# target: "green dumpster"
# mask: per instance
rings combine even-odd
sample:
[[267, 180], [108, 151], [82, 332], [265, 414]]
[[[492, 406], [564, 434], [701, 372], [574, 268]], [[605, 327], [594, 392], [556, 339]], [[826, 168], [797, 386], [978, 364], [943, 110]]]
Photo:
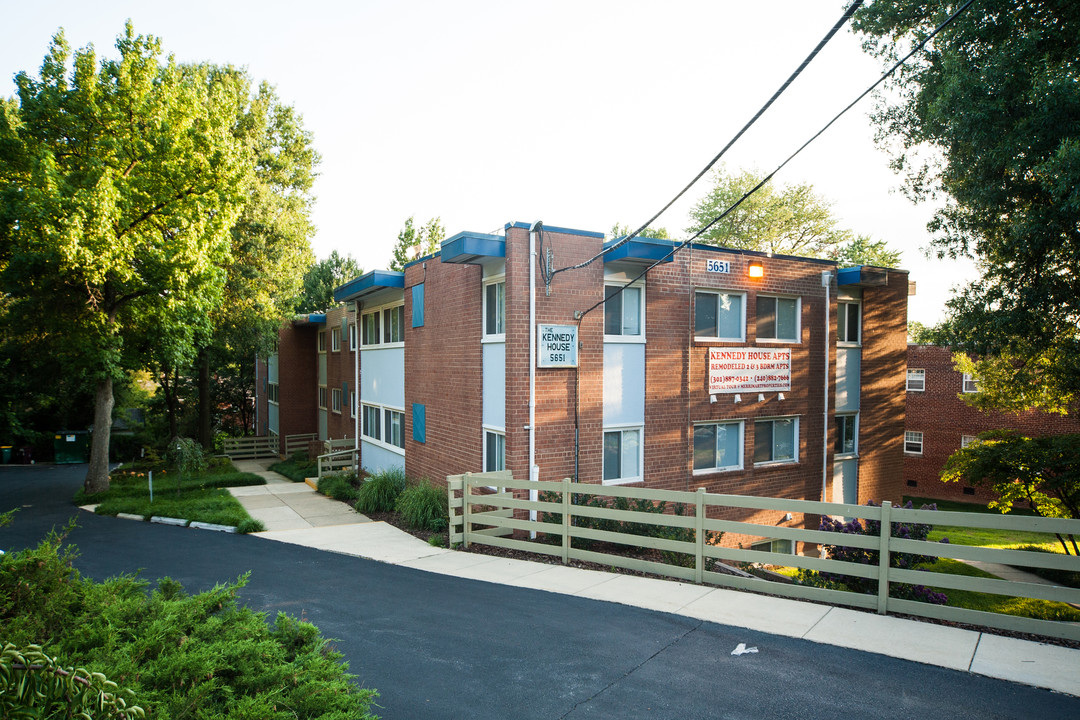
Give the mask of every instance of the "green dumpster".
[[10, 464], [12, 457], [12, 446], [0, 446], [0, 460], [2, 460], [2, 464]]
[[54, 459], [57, 464], [71, 464], [84, 463], [88, 461], [89, 441], [90, 435], [88, 431], [60, 431], [54, 434]]

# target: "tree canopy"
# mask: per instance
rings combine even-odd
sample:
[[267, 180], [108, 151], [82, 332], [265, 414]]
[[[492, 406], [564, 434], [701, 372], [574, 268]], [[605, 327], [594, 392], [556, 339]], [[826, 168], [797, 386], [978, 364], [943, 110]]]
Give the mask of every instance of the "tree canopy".
[[[439, 217], [433, 218], [423, 225], [418, 227], [414, 224], [414, 216], [410, 216], [406, 221], [396, 240], [388, 269], [398, 271], [403, 271], [405, 265], [413, 259], [434, 254], [440, 250], [441, 243], [445, 238], [445, 229], [442, 225]], [[418, 249], [418, 255], [414, 249]]]
[[[814, 192], [811, 184], [799, 184], [777, 188], [770, 180], [735, 209], [701, 235], [699, 242], [725, 247], [763, 251], [779, 254], [834, 259], [842, 266], [866, 265], [897, 266], [900, 254], [889, 250], [883, 241], [876, 241], [840, 227], [828, 201]], [[749, 170], [730, 175], [724, 167], [712, 172], [713, 188], [689, 211], [693, 223], [685, 232], [693, 234], [720, 215], [761, 182], [765, 174]]]
[[[650, 226], [645, 228], [640, 235], [642, 237], [660, 239], [672, 239], [667, 229], [662, 227], [656, 228]], [[612, 227], [609, 233], [610, 238], [618, 238], [627, 236], [637, 228], [628, 225], [616, 222]]]
[[[1001, 383], [982, 382], [987, 402], [1017, 405], [1010, 388], [1033, 387], [1026, 402], [1046, 410], [1066, 412], [1080, 389], [1080, 178], [1080, 4], [1055, 0], [987, 0], [971, 5], [895, 76], [873, 115], [880, 143], [893, 153], [893, 167], [904, 175], [904, 190], [913, 200], [943, 202], [928, 226], [932, 236], [929, 251], [939, 257], [971, 256], [977, 260], [982, 276], [953, 296], [948, 303], [950, 344], [979, 358], [972, 367], [980, 378], [1001, 378]], [[855, 15], [855, 28], [865, 35], [865, 49], [890, 64], [953, 12], [955, 4], [940, 0], [867, 3]]]
[[46, 325], [66, 342], [76, 365], [96, 384], [94, 432], [86, 490], [91, 493], [108, 488], [107, 458], [114, 380], [123, 376], [125, 346], [137, 329], [174, 316], [178, 305], [207, 314], [219, 302], [230, 257], [230, 228], [240, 213], [251, 167], [248, 150], [233, 130], [246, 90], [239, 74], [177, 64], [172, 58], [162, 58], [160, 39], [136, 34], [129, 22], [117, 42], [120, 59], [98, 61], [92, 46], [72, 54], [61, 30], [54, 38], [37, 79], [23, 72], [16, 75], [17, 100], [4, 101], [0, 114], [0, 281], [12, 298], [11, 313]]
[[330, 256], [310, 266], [304, 276], [301, 295], [297, 303], [296, 312], [307, 313], [325, 310], [335, 305], [333, 294], [335, 288], [363, 274], [363, 271], [355, 259], [347, 254], [343, 256], [333, 249]]

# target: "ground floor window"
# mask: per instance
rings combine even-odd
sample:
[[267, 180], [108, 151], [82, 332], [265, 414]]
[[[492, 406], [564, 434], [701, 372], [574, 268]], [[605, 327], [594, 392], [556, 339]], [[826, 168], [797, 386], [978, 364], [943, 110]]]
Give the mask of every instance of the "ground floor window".
[[603, 482], [609, 484], [616, 484], [641, 481], [642, 451], [642, 427], [604, 431], [603, 462]]
[[794, 554], [792, 541], [788, 539], [770, 539], [750, 544], [750, 550], [771, 552], [785, 554]]
[[787, 462], [797, 462], [798, 438], [798, 417], [789, 417], [761, 420], [755, 421], [754, 436], [754, 462], [757, 464]]
[[484, 472], [492, 472], [505, 470], [505, 434], [501, 432], [490, 430], [485, 430], [484, 435]]
[[857, 455], [857, 415], [853, 414], [848, 415], [837, 415], [835, 419], [836, 429], [836, 437], [834, 451], [836, 455]]
[[361, 407], [361, 431], [364, 438], [369, 441], [394, 449], [404, 450], [404, 412], [398, 409], [363, 403]]
[[339, 388], [333, 388], [331, 391], [331, 410], [335, 413], [341, 413], [342, 409], [342, 390]]
[[693, 430], [694, 444], [694, 452], [693, 467], [694, 471], [736, 470], [742, 468], [743, 421], [695, 425]]
[[270, 403], [279, 404], [279, 383], [268, 383], [268, 400]]
[[381, 441], [382, 437], [381, 428], [381, 416], [380, 409], [375, 406], [364, 404], [362, 407], [362, 434], [367, 438], [372, 440]]
[[328, 390], [326, 386], [319, 386], [318, 391], [318, 407], [321, 409], [328, 409]]
[[923, 452], [923, 433], [914, 431], [905, 431], [905, 442], [904, 449], [905, 453], [921, 455]]
[[385, 442], [398, 448], [404, 449], [404, 413], [400, 411], [389, 409], [384, 409], [385, 431]]

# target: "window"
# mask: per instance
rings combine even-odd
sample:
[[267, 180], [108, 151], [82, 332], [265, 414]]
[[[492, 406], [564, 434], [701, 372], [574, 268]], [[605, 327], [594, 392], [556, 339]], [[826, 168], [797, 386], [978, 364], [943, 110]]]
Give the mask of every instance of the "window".
[[342, 409], [342, 390], [339, 388], [331, 388], [331, 405], [330, 409], [335, 413], [341, 413]]
[[404, 448], [404, 413], [402, 412], [389, 409], [384, 409], [385, 431], [384, 441], [389, 444], [402, 449]]
[[279, 404], [279, 383], [268, 383], [268, 400], [270, 403]]
[[322, 409], [327, 409], [328, 405], [328, 394], [326, 386], [319, 386], [318, 391], [318, 407]]
[[420, 283], [412, 287], [412, 327], [422, 327], [424, 324], [424, 284]]
[[750, 544], [750, 550], [770, 552], [784, 554], [794, 554], [791, 540], [787, 539], [771, 539]]
[[977, 441], [977, 437], [968, 435], [962, 435], [961, 440], [961, 448], [965, 448]]
[[859, 344], [861, 341], [860, 304], [852, 302], [839, 302], [838, 307], [838, 341], [842, 343]]
[[734, 470], [742, 468], [743, 424], [740, 420], [736, 422], [696, 425], [693, 432], [694, 445], [693, 464], [694, 471]]
[[404, 306], [401, 305], [383, 310], [383, 343], [396, 343], [403, 342]]
[[695, 292], [695, 321], [694, 336], [700, 338], [714, 338], [724, 340], [743, 341], [745, 337], [744, 329], [745, 325], [745, 298], [743, 294], [705, 291]]
[[484, 436], [484, 471], [489, 472], [505, 470], [505, 434], [493, 431], [485, 431]]
[[607, 285], [605, 289], [605, 335], [612, 336], [642, 336], [642, 301], [643, 293], [641, 287], [625, 287], [621, 285]]
[[857, 437], [857, 415], [852, 414], [848, 415], [837, 415], [835, 419], [836, 421], [836, 437], [834, 451], [836, 455], [852, 455], [856, 454], [858, 450]]
[[341, 332], [339, 328], [333, 328], [331, 331], [331, 352], [339, 352], [341, 348]]
[[349, 344], [350, 350], [355, 351], [357, 348], [357, 328], [355, 323], [353, 323], [348, 325], [349, 339]]
[[925, 389], [925, 369], [907, 369], [907, 382], [906, 387], [907, 391], [923, 392]]
[[373, 345], [379, 343], [380, 335], [380, 312], [372, 312], [363, 314], [363, 322], [362, 341], [363, 345]]
[[355, 391], [350, 391], [349, 396], [350, 417], [356, 418], [356, 395]]
[[484, 336], [501, 336], [505, 334], [505, 281], [487, 283], [484, 287]]
[[613, 484], [641, 481], [641, 428], [604, 431], [603, 460], [603, 482]]
[[791, 342], [799, 342], [799, 312], [800, 300], [796, 298], [789, 298], [762, 296], [757, 297], [757, 340], [773, 340]]
[[319, 332], [317, 341], [318, 345], [318, 353], [325, 353], [327, 348], [326, 336], [326, 332]]
[[788, 462], [797, 462], [798, 418], [777, 418], [779, 419], [759, 420], [755, 421], [754, 463], [758, 464]]
[[923, 432], [905, 431], [905, 438], [904, 453], [921, 455], [923, 452]]
[[970, 373], [963, 373], [963, 393], [978, 393], [977, 381]]
[[364, 404], [362, 406], [362, 434], [367, 438], [378, 441], [382, 441], [381, 422], [381, 414], [380, 407]]

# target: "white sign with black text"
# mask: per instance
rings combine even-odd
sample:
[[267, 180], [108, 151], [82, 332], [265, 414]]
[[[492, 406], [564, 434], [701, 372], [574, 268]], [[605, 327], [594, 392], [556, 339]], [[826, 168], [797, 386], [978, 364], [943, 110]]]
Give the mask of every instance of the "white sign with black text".
[[559, 325], [540, 324], [537, 326], [538, 340], [537, 367], [542, 368], [568, 368], [577, 367], [578, 361], [578, 342], [577, 325]]

